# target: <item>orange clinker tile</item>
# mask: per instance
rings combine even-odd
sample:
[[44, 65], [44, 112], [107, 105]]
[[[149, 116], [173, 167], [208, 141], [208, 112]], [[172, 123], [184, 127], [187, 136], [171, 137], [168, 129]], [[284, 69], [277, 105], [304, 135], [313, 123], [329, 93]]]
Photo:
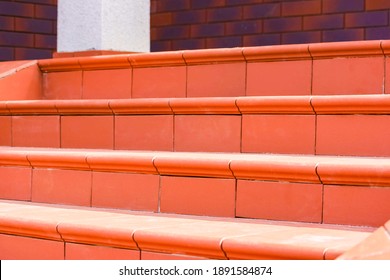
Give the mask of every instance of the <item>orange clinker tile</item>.
[[50, 101], [38, 100], [25, 100], [21, 101], [10, 101], [6, 102], [6, 106], [11, 115], [44, 115], [48, 114], [49, 115], [57, 114], [58, 112], [54, 102]]
[[171, 107], [174, 114], [241, 114], [236, 105], [236, 98], [232, 97], [220, 98], [204, 98], [200, 97], [198, 98], [181, 98], [183, 99], [175, 98], [169, 99], [169, 106]]
[[81, 67], [79, 62], [79, 58], [75, 58], [71, 57], [73, 58], [62, 58], [50, 59], [40, 60], [38, 61], [38, 65], [42, 72], [49, 72], [70, 71], [81, 70]]
[[336, 114], [340, 115], [347, 114], [387, 114], [390, 109], [390, 96], [382, 94], [371, 94], [367, 95], [325, 96], [312, 96], [311, 103], [316, 114]]
[[283, 98], [274, 96], [269, 96], [265, 97], [237, 97], [236, 104], [239, 110], [243, 114], [314, 114], [313, 109], [311, 105], [311, 96], [284, 96]]
[[75, 151], [71, 151], [59, 154], [54, 150], [52, 151], [47, 151], [33, 152], [35, 151], [26, 152], [26, 156], [28, 160], [32, 167], [37, 168], [44, 168], [42, 167], [53, 168], [85, 170], [89, 169], [89, 166], [86, 160], [85, 153]]
[[10, 112], [7, 107], [7, 101], [0, 101], [0, 115], [9, 115], [10, 113]]
[[230, 168], [237, 179], [255, 179], [277, 181], [303, 182], [320, 183], [320, 181], [316, 173], [316, 161], [312, 159], [298, 156], [296, 157], [283, 156], [283, 157], [265, 155], [259, 159], [254, 156], [251, 161], [251, 158], [233, 159], [230, 162]]
[[109, 105], [110, 100], [94, 100], [58, 100], [54, 101], [55, 106], [57, 110], [59, 115], [85, 115], [83, 114], [90, 115], [112, 115], [112, 111]]
[[80, 244], [72, 243], [66, 243], [65, 246], [66, 247], [65, 252], [65, 259], [68, 260], [140, 260], [140, 252], [137, 250], [130, 250], [118, 248]]
[[271, 46], [253, 47], [249, 47], [243, 48], [243, 54], [247, 62], [258, 61], [266, 61], [289, 60], [311, 59], [309, 51], [309, 45], [305, 44], [294, 44], [290, 45]]
[[172, 110], [169, 104], [171, 99], [163, 98], [149, 98], [147, 99], [128, 99], [112, 100], [109, 102], [109, 106], [115, 115], [122, 115], [120, 114], [128, 115], [133, 114], [137, 115], [168, 114], [172, 114]]
[[244, 62], [245, 60], [243, 54], [242, 55], [243, 49], [241, 48], [222, 48], [220, 49], [215, 49], [193, 50], [189, 50], [183, 51], [183, 56], [185, 61], [187, 65], [204, 64], [226, 63], [233, 62]]
[[31, 166], [29, 161], [27, 158], [27, 153], [23, 151], [16, 151], [4, 149], [0, 149], [0, 164], [3, 166]]
[[383, 56], [382, 46], [382, 41], [362, 41], [340, 42], [321, 43], [313, 44], [309, 44], [309, 50], [311, 55], [314, 59], [321, 58], [329, 58], [351, 56], [355, 57], [364, 56]]
[[339, 260], [390, 260], [390, 236], [384, 227], [380, 227], [373, 233], [360, 243], [355, 246], [337, 258]]
[[129, 55], [128, 58], [130, 62], [132, 67], [151, 67], [174, 66], [184, 66], [185, 62], [183, 58], [183, 53], [179, 51], [172, 51], [170, 52], [159, 52], [143, 54], [137, 54]]
[[80, 65], [83, 70], [99, 70], [116, 69], [131, 68], [131, 65], [129, 59], [129, 55], [108, 55], [106, 56], [98, 56], [82, 57], [78, 58], [78, 60]]

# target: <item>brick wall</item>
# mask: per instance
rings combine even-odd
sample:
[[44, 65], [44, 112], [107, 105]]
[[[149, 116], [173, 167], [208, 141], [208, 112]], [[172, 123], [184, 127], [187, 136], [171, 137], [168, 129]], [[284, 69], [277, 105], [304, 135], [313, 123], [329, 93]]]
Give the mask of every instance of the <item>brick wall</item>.
[[57, 0], [11, 0], [7, 1], [0, 1], [0, 61], [9, 60], [17, 60], [43, 58], [51, 57], [56, 48], [56, 40]]
[[390, 39], [390, 26], [389, 22], [390, 0], [384, 0], [230, 0], [151, 0], [151, 27], [152, 51], [225, 47], [250, 46], [335, 41], [385, 39]]
[[[151, 0], [151, 51], [247, 46], [334, 41], [357, 40], [390, 39], [390, 0]], [[0, 61], [7, 60], [33, 59], [51, 57], [56, 48], [56, 38], [57, 0], [12, 0], [4, 1], [0, 0]]]

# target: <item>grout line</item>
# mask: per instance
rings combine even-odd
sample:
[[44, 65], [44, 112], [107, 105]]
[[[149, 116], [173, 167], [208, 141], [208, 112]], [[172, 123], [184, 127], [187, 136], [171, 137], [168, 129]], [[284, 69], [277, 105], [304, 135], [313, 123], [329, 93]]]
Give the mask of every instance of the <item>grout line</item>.
[[386, 94], [386, 80], [387, 72], [386, 57], [383, 47], [383, 40], [382, 42], [381, 40], [380, 45], [383, 55], [384, 59], [383, 61], [384, 67], [384, 71], [383, 75], [384, 73], [382, 84], [382, 93], [385, 94]]
[[324, 193], [325, 189], [324, 188], [324, 184], [321, 179], [320, 174], [319, 176], [318, 169], [319, 163], [317, 163], [315, 167], [315, 172], [319, 180], [322, 185], [322, 197], [321, 214], [321, 219], [320, 223], [323, 224], [324, 218], [324, 195], [325, 197]]

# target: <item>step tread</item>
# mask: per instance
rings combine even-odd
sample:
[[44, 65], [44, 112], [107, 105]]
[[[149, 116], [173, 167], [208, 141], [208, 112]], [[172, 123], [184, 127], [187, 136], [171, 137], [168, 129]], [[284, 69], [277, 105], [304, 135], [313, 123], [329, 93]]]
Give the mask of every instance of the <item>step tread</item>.
[[3, 146], [0, 150], [0, 165], [17, 165], [37, 168], [41, 167], [119, 172], [134, 172], [165, 175], [211, 177], [245, 179], [271, 180], [297, 182], [310, 182], [328, 184], [341, 184], [379, 186], [386, 187], [390, 186], [390, 158], [380, 157], [332, 156], [313, 155], [269, 154], [225, 153], [201, 152], [136, 151], [126, 150], [80, 149], [50, 148], [33, 148], [7, 147]]
[[180, 215], [156, 214], [118, 210], [93, 209], [81, 207], [64, 206], [0, 200], [0, 233], [69, 242], [112, 247], [170, 253], [175, 253], [221, 259], [268, 259], [334, 259], [369, 236], [373, 229], [341, 226], [328, 227], [302, 223], [272, 222], [267, 221], [187, 216]]

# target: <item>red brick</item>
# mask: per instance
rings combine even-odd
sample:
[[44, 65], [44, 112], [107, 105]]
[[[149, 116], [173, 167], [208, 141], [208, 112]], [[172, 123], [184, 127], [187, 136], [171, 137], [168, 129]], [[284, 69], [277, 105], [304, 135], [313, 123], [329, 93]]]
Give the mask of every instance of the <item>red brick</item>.
[[[151, 44], [151, 52], [166, 51], [174, 50], [175, 49], [170, 46], [172, 46], [172, 42], [170, 41], [157, 41], [152, 39]], [[179, 40], [175, 40], [176, 43]]]
[[236, 215], [240, 217], [273, 220], [282, 220], [320, 223], [322, 216], [322, 185], [318, 184], [289, 183], [287, 182], [272, 182], [252, 181], [238, 180], [237, 191], [237, 209]]
[[3, 260], [64, 260], [64, 242], [48, 240], [18, 236], [8, 235], [4, 234], [0, 234], [0, 259]]
[[183, 0], [179, 1], [175, 0], [158, 0], [157, 2], [156, 11], [160, 12], [167, 11], [171, 11], [186, 10], [190, 8], [190, 0]]
[[320, 14], [321, 12], [321, 2], [323, 1], [317, 0], [313, 0], [311, 1], [300, 1], [288, 2], [286, 1], [282, 3], [282, 16], [292, 16], [307, 15]]
[[365, 6], [366, 10], [374, 10], [389, 9], [390, 7], [390, 2], [387, 0], [368, 0], [370, 1], [365, 1]]
[[164, 26], [171, 25], [172, 23], [172, 13], [165, 13], [153, 14], [153, 13], [149, 16], [151, 16], [151, 26], [153, 27], [160, 26]]
[[333, 15], [327, 15], [309, 16], [305, 16], [303, 22], [304, 31], [305, 30], [322, 30], [326, 29], [343, 28], [344, 24], [344, 18], [342, 14], [335, 14]]
[[222, 36], [224, 35], [225, 29], [224, 23], [214, 23], [210, 24], [206, 23], [208, 24], [203, 24], [191, 25], [191, 37], [195, 38], [200, 37], [205, 37]]
[[279, 3], [273, 3], [265, 4], [261, 4], [244, 6], [243, 13], [243, 19], [257, 19], [264, 18], [279, 17], [281, 14], [281, 7]]
[[362, 0], [347, 1], [333, 0], [325, 0], [327, 1], [323, 1], [323, 13], [341, 13], [353, 11], [363, 11], [364, 9], [364, 2], [369, 2], [372, 0], [366, 0], [368, 1]]
[[371, 26], [369, 27], [378, 26], [386, 26], [388, 25], [388, 21], [389, 15], [388, 11], [379, 11], [369, 12], [365, 11], [367, 12], [357, 13], [349, 13], [345, 15], [345, 25], [347, 28], [354, 27], [366, 27]]
[[56, 6], [52, 6], [36, 4], [35, 7], [35, 17], [37, 18], [46, 19], [57, 20], [57, 8]]
[[53, 51], [51, 50], [46, 49], [26, 48], [16, 48], [15, 51], [15, 59], [18, 60], [22, 60], [41, 59], [45, 59], [52, 58]]
[[4, 15], [15, 16], [30, 17], [34, 17], [34, 4], [18, 3], [7, 1], [1, 1], [0, 4], [0, 14]]
[[375, 27], [371, 28], [365, 28], [365, 39], [368, 40], [388, 39], [390, 39], [390, 28], [388, 27]]
[[287, 18], [266, 19], [264, 21], [264, 32], [266, 33], [279, 32], [298, 31], [302, 29], [302, 21], [300, 17], [285, 17]]
[[189, 11], [185, 11], [175, 12], [172, 16], [172, 20], [173, 24], [190, 24], [206, 22], [206, 10], [187, 10]]
[[256, 34], [261, 33], [262, 29], [262, 20], [252, 20], [250, 21], [246, 21], [228, 22], [226, 23], [226, 27], [225, 31], [226, 35], [235, 35], [252, 34]]
[[32, 190], [32, 202], [38, 202], [60, 204], [66, 204], [82, 206], [91, 206], [91, 188], [92, 184], [91, 179], [91, 172], [87, 171], [51, 169], [44, 169], [36, 168], [33, 169]]
[[179, 115], [175, 117], [175, 151], [186, 151], [209, 152], [240, 152], [241, 122], [241, 118], [237, 116], [199, 115]]
[[13, 60], [15, 59], [14, 54], [14, 48], [10, 47], [0, 47], [0, 61], [8, 61]]
[[323, 31], [323, 36], [322, 41], [325, 42], [346, 41], [355, 41], [364, 40], [364, 32], [365, 32], [363, 28], [359, 29], [351, 29], [333, 30], [329, 30]]
[[92, 187], [92, 207], [104, 207], [120, 209], [123, 209], [158, 212], [159, 196], [159, 175], [141, 174], [120, 173], [98, 172], [93, 172]]
[[235, 213], [235, 179], [225, 179], [185, 177], [169, 177], [163, 176], [161, 179], [161, 212], [170, 213], [215, 216], [234, 217]]
[[225, 0], [210, 0], [206, 1], [192, 1], [191, 8], [194, 9], [205, 8], [220, 7], [225, 6]]
[[243, 46], [258, 46], [273, 45], [277, 45], [281, 43], [281, 35], [279, 34], [257, 34], [259, 35], [254, 35], [244, 36], [243, 41]]
[[208, 22], [223, 22], [237, 20], [241, 19], [242, 15], [242, 8], [240, 7], [230, 7], [226, 8], [222, 8], [212, 9], [207, 10], [207, 18]]
[[307, 31], [305, 32], [290, 32], [282, 34], [282, 44], [297, 44], [310, 43], [314, 43], [321, 42], [321, 31]]
[[18, 31], [22, 32], [41, 33], [52, 33], [53, 29], [53, 21], [35, 19], [27, 18], [15, 18], [15, 30]]
[[206, 41], [206, 48], [227, 48], [238, 47], [242, 46], [242, 38], [241, 36], [237, 36], [229, 37], [224, 36], [224, 37], [211, 38], [207, 38]]
[[163, 50], [183, 50], [198, 49], [202, 49], [206, 48], [206, 39], [202, 38], [198, 38], [200, 39], [190, 39], [178, 40], [174, 40], [172, 43], [172, 48], [168, 47], [164, 48]]
[[175, 39], [180, 39], [188, 38], [190, 34], [190, 27], [185, 25], [180, 25], [178, 26], [171, 26], [156, 28], [156, 39], [160, 40]]
[[342, 224], [364, 226], [370, 226], [377, 227], [382, 225], [389, 219], [390, 213], [390, 205], [388, 202], [390, 199], [390, 188], [382, 187], [341, 186], [325, 186], [324, 193], [324, 223]]
[[2, 16], [0, 16], [0, 30], [7, 31], [13, 31], [14, 29], [14, 17]]
[[4, 32], [0, 31], [0, 41], [2, 45], [2, 46], [23, 47], [34, 47], [34, 35], [32, 34], [23, 33], [9, 32]]
[[40, 48], [52, 49], [56, 49], [57, 41], [57, 36], [53, 35], [47, 35], [39, 34], [35, 34], [35, 47]]

